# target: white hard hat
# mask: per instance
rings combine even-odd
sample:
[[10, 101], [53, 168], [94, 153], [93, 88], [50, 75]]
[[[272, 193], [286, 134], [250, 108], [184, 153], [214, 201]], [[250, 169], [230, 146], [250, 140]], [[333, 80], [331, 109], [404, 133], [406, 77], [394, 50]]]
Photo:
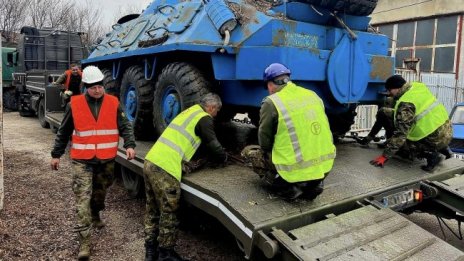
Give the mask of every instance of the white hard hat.
[[83, 70], [82, 75], [82, 82], [86, 84], [90, 84], [100, 82], [104, 79], [104, 75], [103, 74], [99, 68], [95, 66], [88, 66]]

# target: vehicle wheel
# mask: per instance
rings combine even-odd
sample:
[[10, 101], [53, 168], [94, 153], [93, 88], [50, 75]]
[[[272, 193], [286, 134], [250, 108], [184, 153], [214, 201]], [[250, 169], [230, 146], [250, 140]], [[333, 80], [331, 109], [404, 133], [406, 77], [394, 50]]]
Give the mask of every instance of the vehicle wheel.
[[120, 94], [120, 83], [117, 79], [113, 79], [112, 72], [111, 70], [107, 69], [101, 69], [102, 73], [104, 74], [103, 85], [105, 88], [105, 92], [112, 95], [116, 96], [119, 100]]
[[13, 88], [12, 88], [5, 90], [4, 88], [3, 99], [3, 104], [5, 109], [9, 111], [17, 111], [18, 109], [18, 100], [16, 96], [16, 90]]
[[161, 134], [172, 120], [182, 111], [191, 106], [198, 103], [202, 96], [210, 92], [210, 84], [198, 69], [192, 65], [183, 62], [168, 64], [162, 71], [156, 84], [153, 102], [153, 124], [157, 134]]
[[153, 93], [152, 86], [152, 82], [145, 79], [145, 76], [143, 70], [140, 66], [132, 66], [126, 70], [123, 76], [121, 84], [120, 101], [127, 118], [132, 122], [134, 130], [134, 134], [137, 139], [148, 139], [153, 136], [152, 115]]
[[332, 10], [342, 12], [349, 15], [362, 16], [370, 15], [373, 11], [377, 4], [378, 0], [328, 0], [330, 1], [324, 0], [306, 0], [308, 3]]
[[44, 128], [49, 128], [50, 126], [48, 122], [46, 121], [45, 116], [45, 103], [44, 99], [41, 99], [38, 106], [38, 117], [40, 125]]
[[124, 186], [125, 187], [127, 191], [129, 196], [133, 198], [142, 198], [144, 194], [144, 179], [139, 175], [135, 173], [127, 168], [123, 166], [121, 166], [121, 175]]

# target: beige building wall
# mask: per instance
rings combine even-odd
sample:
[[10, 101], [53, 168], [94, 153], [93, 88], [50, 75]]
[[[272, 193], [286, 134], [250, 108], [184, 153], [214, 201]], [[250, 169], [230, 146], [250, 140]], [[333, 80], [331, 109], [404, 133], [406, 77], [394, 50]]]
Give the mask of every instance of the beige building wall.
[[464, 0], [379, 0], [376, 8], [371, 16], [372, 17], [371, 24], [379, 24], [399, 21], [404, 20], [414, 20], [426, 17], [456, 13], [464, 13]]

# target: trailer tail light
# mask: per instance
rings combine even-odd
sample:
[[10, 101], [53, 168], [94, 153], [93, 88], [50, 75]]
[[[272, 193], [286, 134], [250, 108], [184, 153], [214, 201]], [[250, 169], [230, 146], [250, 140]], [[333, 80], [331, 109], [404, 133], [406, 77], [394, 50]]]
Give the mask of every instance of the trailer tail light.
[[423, 198], [423, 192], [420, 190], [414, 190], [414, 201], [417, 202], [422, 202]]

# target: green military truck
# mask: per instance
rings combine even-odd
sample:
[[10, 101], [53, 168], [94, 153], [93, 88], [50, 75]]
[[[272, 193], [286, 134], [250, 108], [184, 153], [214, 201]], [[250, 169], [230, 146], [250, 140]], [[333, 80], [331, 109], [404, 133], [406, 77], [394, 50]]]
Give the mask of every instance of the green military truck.
[[9, 61], [11, 61], [13, 53], [16, 51], [16, 47], [1, 47], [2, 55], [2, 71], [3, 101], [3, 105], [6, 110], [10, 110], [12, 111], [17, 110], [18, 95], [13, 84], [13, 74], [16, 70], [17, 64]]
[[61, 86], [50, 85], [73, 63], [78, 63], [84, 58], [86, 53], [80, 37], [81, 33], [45, 28], [23, 27], [20, 32], [20, 36], [16, 50], [8, 55], [8, 64], [13, 64], [17, 66], [13, 75], [13, 79], [12, 86], [16, 89], [17, 107], [21, 116], [37, 116], [42, 127], [50, 127], [57, 128], [60, 124], [52, 117], [56, 113], [61, 114], [64, 110], [61, 105], [61, 100], [60, 96]]

